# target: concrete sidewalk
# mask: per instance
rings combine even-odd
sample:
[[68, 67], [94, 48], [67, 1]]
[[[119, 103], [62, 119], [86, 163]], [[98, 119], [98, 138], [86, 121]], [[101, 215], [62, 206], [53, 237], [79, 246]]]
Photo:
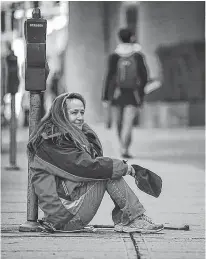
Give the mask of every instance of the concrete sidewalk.
[[[200, 259], [205, 258], [204, 246], [205, 242], [204, 199], [205, 195], [204, 154], [204, 129], [175, 129], [171, 130], [165, 129], [135, 129], [132, 150], [136, 157], [129, 162], [136, 163], [151, 169], [163, 178], [163, 188], [162, 193], [158, 199], [153, 198], [138, 190], [131, 176], [125, 177], [127, 181], [147, 210], [147, 215], [152, 217], [156, 221], [178, 226], [186, 224], [190, 224], [190, 231], [166, 230], [158, 234], [146, 235], [136, 233], [131, 235], [116, 233], [111, 230], [99, 229], [94, 233], [65, 233], [58, 234], [36, 233], [18, 233], [18, 226], [26, 221], [27, 183], [27, 170], [26, 143], [27, 135], [25, 130], [19, 130], [17, 141], [22, 144], [17, 156], [17, 164], [21, 167], [21, 171], [4, 171], [8, 163], [8, 144], [6, 138], [6, 132], [2, 132], [3, 142], [2, 167], [1, 181], [2, 185], [1, 207], [2, 249], [2, 258], [40, 258], [44, 259], [51, 258], [67, 258], [71, 259], [90, 258], [100, 259], [105, 258], [127, 258], [178, 259], [183, 258]], [[118, 144], [114, 130], [108, 131], [101, 125], [95, 125], [94, 127], [103, 143], [104, 156], [119, 157]], [[98, 212], [90, 224], [112, 225], [111, 214], [113, 203], [106, 193]], [[44, 215], [39, 210], [39, 219]]]

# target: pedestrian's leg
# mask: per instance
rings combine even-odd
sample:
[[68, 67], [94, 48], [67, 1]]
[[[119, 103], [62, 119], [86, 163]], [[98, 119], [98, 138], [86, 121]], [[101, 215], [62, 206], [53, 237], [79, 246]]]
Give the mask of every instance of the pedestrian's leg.
[[108, 180], [107, 182], [106, 189], [113, 201], [115, 205], [115, 207], [113, 211], [112, 212], [112, 217], [115, 225], [119, 223], [126, 225], [145, 212], [145, 210], [143, 206], [135, 194], [128, 185], [122, 176], [120, 179], [114, 180]]
[[122, 137], [122, 145], [123, 149], [122, 151], [123, 155], [129, 155], [129, 148], [131, 144], [132, 140], [132, 132], [134, 120], [136, 113], [136, 107], [131, 105], [129, 105], [125, 107], [123, 122]]
[[25, 125], [23, 126], [28, 127], [29, 125], [29, 109], [26, 109], [25, 112]]
[[81, 204], [78, 210], [73, 218], [66, 224], [65, 225], [63, 230], [68, 230], [66, 231], [82, 229], [84, 227], [92, 220], [96, 213], [100, 205], [104, 195], [106, 188], [106, 181], [101, 181], [95, 182], [97, 181], [94, 182], [84, 183], [83, 187], [80, 187], [79, 191], [76, 195], [75, 200], [80, 197], [81, 201]]
[[106, 128], [110, 129], [112, 127], [113, 121], [112, 110], [113, 108], [111, 104], [108, 104], [106, 107]]
[[121, 142], [122, 129], [123, 123], [123, 118], [124, 108], [121, 106], [117, 106], [113, 108], [115, 109], [115, 115], [116, 125], [118, 137], [120, 142]]

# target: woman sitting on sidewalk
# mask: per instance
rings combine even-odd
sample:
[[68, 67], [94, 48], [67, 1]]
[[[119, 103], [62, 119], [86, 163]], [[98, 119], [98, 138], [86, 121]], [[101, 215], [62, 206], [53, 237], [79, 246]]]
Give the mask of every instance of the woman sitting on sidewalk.
[[[137, 165], [130, 166], [124, 161], [103, 156], [102, 146], [95, 132], [84, 122], [85, 104], [85, 100], [80, 94], [74, 93], [69, 94], [67, 93], [59, 96], [55, 99], [48, 114], [41, 121], [39, 125], [30, 138], [28, 145], [28, 151], [32, 173], [32, 183], [39, 201], [39, 205], [45, 216], [41, 222], [44, 225], [52, 229], [70, 231], [82, 229], [90, 222], [96, 213], [104, 196], [106, 190], [116, 206], [112, 212], [112, 216], [115, 231], [124, 232], [156, 232], [164, 229], [163, 225], [155, 224], [146, 216], [144, 207], [131, 189], [124, 180], [123, 176], [128, 175], [134, 176], [137, 181], [139, 172], [143, 172], [143, 176], [150, 171]], [[161, 191], [161, 189], [156, 196], [157, 197]]]

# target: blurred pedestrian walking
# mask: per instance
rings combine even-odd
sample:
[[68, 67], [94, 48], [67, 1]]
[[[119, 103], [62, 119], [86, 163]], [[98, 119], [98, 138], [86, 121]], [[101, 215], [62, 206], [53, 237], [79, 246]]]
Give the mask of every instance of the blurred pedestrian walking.
[[147, 71], [143, 54], [139, 52], [141, 48], [139, 44], [133, 42], [133, 36], [130, 30], [126, 28], [127, 29], [121, 29], [118, 33], [119, 39], [121, 43], [117, 47], [114, 53], [109, 56], [108, 65], [108, 70], [104, 88], [103, 91], [103, 95], [102, 99], [106, 102], [108, 107], [115, 106], [115, 114], [116, 126], [119, 139], [120, 142], [121, 154], [123, 158], [132, 158], [132, 155], [128, 152], [132, 142], [132, 129], [134, 125], [134, 120], [140, 107], [142, 106], [144, 95], [144, 87], [146, 86], [148, 78]]
[[5, 115], [5, 108], [6, 106], [4, 98], [7, 93], [7, 67], [5, 54], [4, 56], [2, 52], [1, 54], [1, 127], [5, 127], [8, 123], [6, 118]]
[[56, 71], [53, 75], [52, 79], [51, 80], [51, 92], [53, 96], [52, 96], [53, 98], [51, 99], [55, 99], [59, 94], [59, 82], [61, 77], [60, 76], [60, 72]]

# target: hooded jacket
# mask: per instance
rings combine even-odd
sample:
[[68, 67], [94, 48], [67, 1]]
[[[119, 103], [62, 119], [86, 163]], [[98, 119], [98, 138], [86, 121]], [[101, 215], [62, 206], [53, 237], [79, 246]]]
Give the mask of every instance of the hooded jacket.
[[30, 168], [32, 172], [32, 176], [31, 181], [34, 187], [35, 192], [38, 197], [39, 205], [45, 216], [44, 220], [52, 224], [55, 228], [60, 229], [76, 214], [81, 204], [82, 198], [74, 202], [71, 197], [74, 190], [89, 181], [102, 181], [110, 179], [116, 179], [121, 177], [127, 173], [128, 166], [124, 161], [103, 156], [102, 148], [99, 140], [96, 134], [90, 129], [86, 127], [83, 127], [83, 131], [87, 138], [90, 144], [89, 150], [83, 151], [77, 148], [71, 138], [68, 136], [63, 137], [61, 143], [57, 145], [58, 137], [62, 134], [58, 132], [54, 134], [48, 130], [43, 135], [35, 155], [30, 162]]
[[137, 62], [137, 74], [139, 75], [140, 79], [140, 84], [138, 88], [137, 88], [141, 101], [143, 100], [144, 94], [144, 88], [146, 84], [148, 79], [147, 70], [145, 63], [143, 54], [140, 52], [141, 48], [139, 44], [125, 43], [123, 43], [118, 45], [114, 53], [109, 56], [108, 63], [108, 70], [102, 95], [102, 100], [105, 101], [112, 101], [114, 97], [114, 93], [117, 86], [116, 81], [117, 66], [119, 58], [121, 57], [125, 57], [130, 56], [134, 54], [136, 62]]

